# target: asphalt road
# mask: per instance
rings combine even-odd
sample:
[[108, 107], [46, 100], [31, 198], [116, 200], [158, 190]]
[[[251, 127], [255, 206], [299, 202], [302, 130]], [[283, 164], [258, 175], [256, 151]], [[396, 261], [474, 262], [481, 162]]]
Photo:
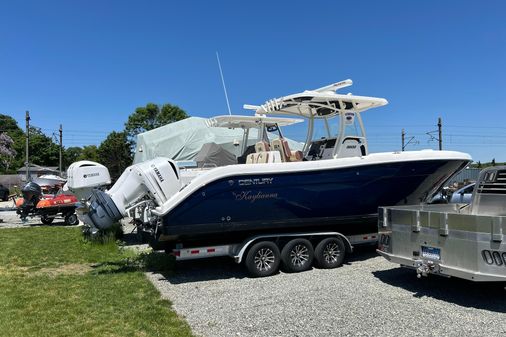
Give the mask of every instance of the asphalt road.
[[414, 271], [402, 268], [388, 262], [370, 249], [355, 253], [343, 267], [332, 270], [314, 269], [306, 272], [295, 274], [280, 273], [271, 277], [256, 279], [248, 278], [242, 267], [225, 258], [178, 262], [176, 271], [170, 275], [147, 273], [164, 298], [170, 300], [178, 313], [186, 318], [195, 333], [202, 336], [506, 336], [506, 284], [479, 284], [457, 279], [450, 279], [434, 276], [418, 280]]

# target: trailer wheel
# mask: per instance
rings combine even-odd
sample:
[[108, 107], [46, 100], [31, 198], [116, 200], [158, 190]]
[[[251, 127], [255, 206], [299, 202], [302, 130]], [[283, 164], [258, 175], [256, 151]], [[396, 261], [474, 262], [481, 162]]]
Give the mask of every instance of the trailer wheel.
[[54, 219], [53, 217], [49, 217], [45, 215], [41, 216], [41, 222], [46, 225], [50, 225], [53, 221]]
[[311, 243], [306, 239], [295, 239], [290, 241], [286, 244], [282, 250], [281, 255], [281, 259], [283, 263], [283, 267], [289, 272], [299, 272], [304, 271], [310, 269], [313, 262], [314, 256], [314, 250]]
[[64, 220], [66, 225], [77, 225], [79, 222], [79, 220], [76, 214], [74, 213], [66, 215]]
[[263, 241], [257, 243], [251, 247], [246, 257], [245, 264], [251, 276], [256, 277], [263, 277], [270, 276], [277, 272], [279, 268], [280, 260], [280, 253], [278, 247], [273, 242], [267, 241]]
[[323, 240], [316, 246], [315, 253], [315, 258], [317, 262], [318, 267], [325, 269], [330, 269], [339, 267], [343, 262], [345, 254], [345, 246], [343, 242], [340, 238], [328, 238]]

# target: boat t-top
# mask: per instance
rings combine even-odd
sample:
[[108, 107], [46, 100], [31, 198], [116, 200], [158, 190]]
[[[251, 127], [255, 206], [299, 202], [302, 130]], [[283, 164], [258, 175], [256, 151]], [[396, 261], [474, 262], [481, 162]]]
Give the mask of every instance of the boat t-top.
[[[303, 151], [303, 158], [307, 160], [313, 160], [364, 156], [368, 155], [367, 139], [361, 116], [361, 112], [388, 104], [386, 99], [380, 98], [335, 94], [337, 90], [353, 85], [351, 80], [346, 80], [320, 88], [271, 100], [260, 106], [250, 105], [244, 105], [245, 109], [255, 110], [256, 115], [286, 115], [302, 117], [308, 121], [307, 135]], [[315, 139], [315, 128], [318, 123], [323, 127], [324, 133], [320, 139]], [[334, 126], [331, 122], [337, 122]]]

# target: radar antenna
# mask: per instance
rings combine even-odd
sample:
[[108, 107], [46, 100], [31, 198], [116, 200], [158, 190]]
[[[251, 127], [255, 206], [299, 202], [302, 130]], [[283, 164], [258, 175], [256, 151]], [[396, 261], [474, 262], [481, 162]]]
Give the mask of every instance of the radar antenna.
[[216, 55], [220, 73], [225, 96], [228, 109], [229, 115], [232, 115], [230, 106], [227, 92], [225, 84], [224, 78], [220, 61], [218, 52], [216, 50]]

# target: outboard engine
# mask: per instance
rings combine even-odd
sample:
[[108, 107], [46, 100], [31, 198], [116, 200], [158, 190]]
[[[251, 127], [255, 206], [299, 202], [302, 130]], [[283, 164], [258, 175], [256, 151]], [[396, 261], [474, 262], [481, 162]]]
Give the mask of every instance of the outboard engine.
[[[142, 204], [151, 203], [155, 206], [160, 206], [181, 189], [179, 170], [177, 166], [172, 160], [165, 158], [154, 158], [156, 159], [133, 165], [127, 168], [110, 190], [104, 191], [94, 188], [88, 196], [85, 203], [86, 207], [80, 211], [80, 218], [84, 223], [93, 228], [106, 229], [122, 218], [128, 216], [128, 211]], [[76, 180], [71, 180], [70, 177], [75, 175], [75, 171], [79, 171], [82, 167], [73, 164], [69, 169], [69, 188], [72, 192], [77, 187]], [[84, 183], [79, 185], [81, 192], [88, 187]]]
[[32, 211], [40, 200], [42, 195], [41, 187], [37, 184], [33, 182], [29, 182], [21, 189], [23, 199], [21, 204], [18, 206], [17, 213], [21, 215], [21, 219], [26, 219], [26, 218], [30, 211]]
[[92, 194], [92, 190], [98, 188], [104, 188], [112, 183], [109, 172], [105, 166], [95, 162], [89, 161], [78, 161], [70, 165], [67, 171], [67, 182], [64, 187], [64, 190], [67, 189], [71, 192], [81, 201], [85, 200]]

